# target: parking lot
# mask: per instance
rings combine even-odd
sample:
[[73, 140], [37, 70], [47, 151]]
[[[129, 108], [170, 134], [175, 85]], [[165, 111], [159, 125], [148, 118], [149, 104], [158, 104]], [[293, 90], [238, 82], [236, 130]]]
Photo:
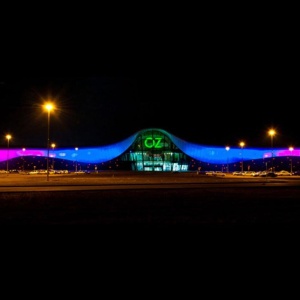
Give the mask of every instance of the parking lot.
[[[272, 178], [227, 175], [223, 176], [209, 176], [195, 173], [167, 173], [102, 172], [95, 174], [63, 174], [51, 175], [48, 182], [46, 175], [0, 174], [0, 224], [21, 225], [35, 225], [39, 224], [56, 225], [86, 225], [125, 226], [163, 227], [176, 226], [226, 227], [247, 226], [290, 226], [294, 228], [300, 225], [300, 176], [283, 176]], [[29, 188], [19, 192], [19, 188]]]
[[45, 186], [71, 186], [86, 185], [90, 186], [95, 185], [112, 185], [153, 184], [174, 184], [174, 186], [181, 184], [225, 184], [258, 183], [258, 184], [267, 182], [272, 183], [294, 185], [298, 185], [300, 182], [300, 176], [280, 175], [274, 177], [264, 176], [254, 176], [249, 173], [245, 175], [236, 175], [233, 173], [211, 172], [207, 173], [191, 172], [174, 173], [168, 172], [142, 172], [120, 171], [102, 171], [97, 173], [74, 172], [70, 173], [54, 174], [50, 173], [48, 177], [46, 173], [28, 174], [30, 173], [18, 173], [0, 174], [0, 189], [5, 187], [32, 186], [30, 187]]

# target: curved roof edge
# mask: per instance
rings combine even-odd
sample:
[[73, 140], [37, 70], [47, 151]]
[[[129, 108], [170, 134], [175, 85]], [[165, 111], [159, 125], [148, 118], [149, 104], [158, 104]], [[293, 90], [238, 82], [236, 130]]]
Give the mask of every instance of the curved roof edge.
[[[226, 163], [232, 163], [244, 160], [260, 159], [272, 157], [272, 151], [274, 157], [287, 156], [300, 156], [300, 149], [295, 149], [292, 151], [282, 148], [267, 149], [257, 148], [246, 148], [232, 147], [228, 150], [224, 147], [216, 147], [192, 143], [184, 140], [162, 129], [156, 128], [146, 128], [139, 131], [125, 139], [117, 143], [98, 147], [83, 147], [76, 150], [73, 148], [69, 148], [49, 150], [49, 157], [63, 159], [85, 163], [102, 163], [116, 158], [125, 152], [132, 144], [139, 135], [148, 131], [158, 131], [169, 137], [172, 142], [184, 153], [194, 159], [200, 161], [219, 164]], [[38, 156], [47, 157], [47, 149], [19, 149], [9, 148], [0, 150], [0, 161], [4, 161], [18, 157], [33, 156]]]
[[287, 156], [300, 156], [300, 149], [295, 149], [291, 152], [289, 149], [277, 148], [270, 149], [256, 148], [250, 148], [230, 147], [228, 151], [225, 147], [218, 147], [210, 146], [199, 144], [191, 143], [180, 138], [162, 129], [156, 128], [147, 128], [149, 129], [144, 129], [138, 132], [138, 134], [146, 131], [155, 130], [159, 131], [168, 136], [171, 140], [182, 152], [186, 154], [192, 158], [203, 162], [220, 164], [225, 163], [234, 163], [243, 160], [261, 159], [268, 158], [272, 158], [272, 151], [274, 157]]

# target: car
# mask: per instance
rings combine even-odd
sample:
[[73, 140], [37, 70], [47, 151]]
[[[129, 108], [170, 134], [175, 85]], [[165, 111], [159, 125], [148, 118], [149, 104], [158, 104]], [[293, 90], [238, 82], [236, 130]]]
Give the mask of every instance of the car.
[[215, 171], [214, 174], [215, 172], [214, 176], [224, 176], [227, 174], [221, 171]]
[[232, 175], [237, 176], [242, 176], [243, 174], [244, 173], [240, 171], [236, 171], [232, 173]]
[[253, 172], [252, 175], [253, 177], [257, 177], [261, 175], [262, 171], [256, 171], [258, 172]]
[[214, 175], [214, 171], [206, 171], [205, 174], [208, 175], [212, 175], [210, 176]]
[[277, 177], [277, 175], [275, 172], [271, 172], [267, 171], [269, 172], [264, 171], [258, 176], [263, 177]]
[[86, 170], [77, 170], [79, 171], [75, 171], [74, 174], [90, 174], [90, 171]]
[[211, 176], [225, 176], [225, 173], [221, 171], [206, 171], [205, 174]]
[[242, 175], [247, 176], [253, 176], [253, 173], [256, 173], [253, 171], [244, 171], [242, 174]]
[[35, 175], [40, 174], [39, 171], [35, 170], [31, 171], [29, 171], [28, 174], [31, 175]]
[[284, 170], [282, 170], [274, 173], [276, 173], [276, 175], [281, 176], [290, 176], [293, 174], [291, 172]]
[[57, 174], [69, 174], [70, 173], [69, 170], [54, 170], [54, 173]]
[[296, 170], [298, 171], [294, 171], [293, 174], [295, 176], [300, 176], [300, 170]]
[[8, 171], [4, 170], [0, 170], [1, 175], [3, 172], [3, 174], [10, 173]]

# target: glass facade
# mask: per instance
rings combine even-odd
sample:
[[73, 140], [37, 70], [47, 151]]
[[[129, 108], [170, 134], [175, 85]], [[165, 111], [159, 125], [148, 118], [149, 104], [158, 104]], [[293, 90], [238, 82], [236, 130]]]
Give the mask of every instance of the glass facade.
[[186, 155], [173, 143], [169, 137], [159, 130], [152, 129], [150, 130], [142, 131], [136, 138], [129, 149], [121, 156], [121, 160], [126, 161], [130, 161], [132, 170], [137, 171], [169, 171], [173, 172], [180, 171], [188, 171], [188, 159]]

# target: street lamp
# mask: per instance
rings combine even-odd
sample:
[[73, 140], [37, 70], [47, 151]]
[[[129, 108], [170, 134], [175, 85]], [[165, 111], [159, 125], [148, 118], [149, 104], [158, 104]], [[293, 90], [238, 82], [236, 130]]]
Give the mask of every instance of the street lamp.
[[291, 152], [291, 175], [293, 172], [292, 167], [293, 169], [292, 162], [292, 151], [295, 149], [293, 147], [289, 147], [289, 149]]
[[22, 148], [23, 155], [22, 160], [23, 158], [23, 173], [24, 171], [24, 162], [25, 164], [24, 154], [26, 150], [26, 148]]
[[48, 113], [47, 132], [47, 181], [49, 181], [49, 154], [50, 138], [50, 111], [54, 109], [54, 105], [51, 103], [46, 103], [44, 106]]
[[[52, 168], [54, 171], [54, 152], [53, 155], [52, 164]], [[56, 147], [55, 143], [52, 143], [51, 145], [53, 152], [55, 147]]]
[[276, 133], [274, 129], [270, 129], [269, 132], [268, 132], [271, 137], [271, 159], [272, 157], [271, 166], [271, 172], [273, 172], [273, 137]]
[[[228, 152], [227, 155], [227, 174], [229, 171], [228, 158]], [[231, 149], [229, 148], [231, 147], [227, 146], [225, 148], [227, 152]]]
[[239, 142], [241, 143], [239, 144], [242, 150], [242, 163], [241, 168], [242, 174], [243, 172], [243, 148], [245, 145], [246, 144], [242, 141], [243, 142]]
[[[75, 159], [76, 157], [75, 164], [75, 172], [77, 172], [77, 154], [76, 152]], [[76, 146], [75, 151], [78, 151], [78, 147], [77, 148]]]
[[9, 170], [9, 140], [13, 137], [9, 134], [6, 135], [7, 143], [7, 174]]

